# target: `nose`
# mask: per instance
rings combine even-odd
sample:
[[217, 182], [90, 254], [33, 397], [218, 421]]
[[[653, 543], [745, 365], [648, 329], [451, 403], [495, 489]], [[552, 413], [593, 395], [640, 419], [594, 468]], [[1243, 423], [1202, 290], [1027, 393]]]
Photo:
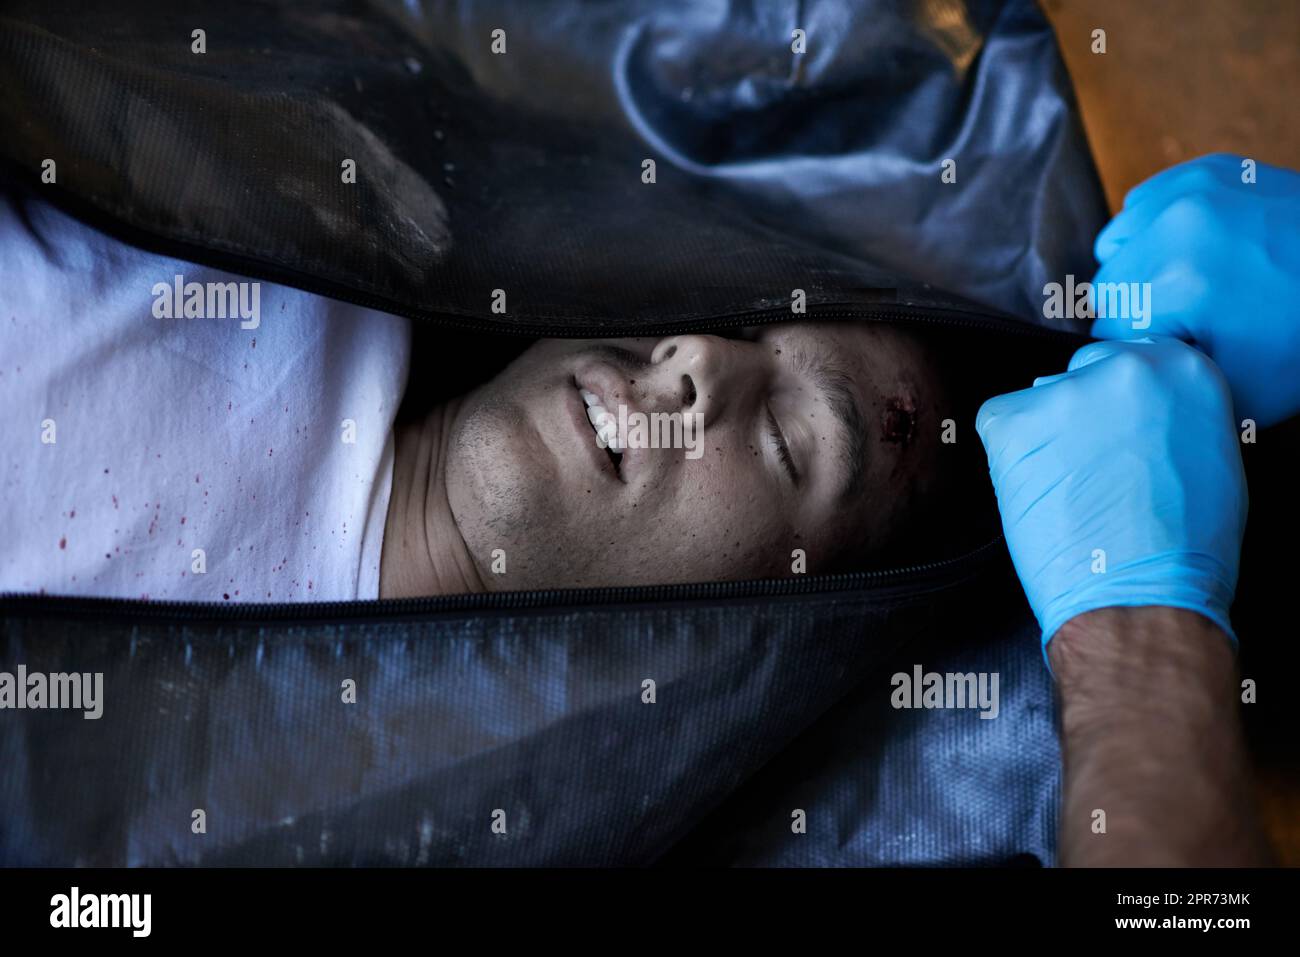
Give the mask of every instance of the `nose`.
[[669, 336], [656, 344], [650, 360], [661, 391], [666, 391], [673, 411], [702, 413], [706, 422], [716, 422], [726, 409], [743, 405], [746, 394], [759, 388], [757, 370], [751, 368], [759, 353], [753, 344], [706, 335]]

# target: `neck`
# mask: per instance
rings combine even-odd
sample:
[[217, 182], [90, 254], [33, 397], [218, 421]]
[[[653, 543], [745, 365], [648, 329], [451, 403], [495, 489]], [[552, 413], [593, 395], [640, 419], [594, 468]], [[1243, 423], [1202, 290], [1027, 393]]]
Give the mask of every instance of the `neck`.
[[398, 425], [395, 430], [395, 464], [381, 553], [380, 598], [395, 598], [480, 592], [487, 590], [457, 526], [446, 494], [445, 471], [451, 426], [460, 401], [456, 400], [439, 406], [420, 422]]

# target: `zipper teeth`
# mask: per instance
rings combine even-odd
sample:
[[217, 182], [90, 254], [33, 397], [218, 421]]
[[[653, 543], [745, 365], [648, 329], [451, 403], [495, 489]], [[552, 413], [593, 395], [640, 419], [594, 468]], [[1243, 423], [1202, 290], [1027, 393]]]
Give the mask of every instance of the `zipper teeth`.
[[[1029, 338], [1086, 341], [1087, 337], [1079, 333], [1037, 326], [1013, 317], [950, 306], [934, 306], [908, 303], [882, 304], [841, 302], [808, 305], [807, 312], [796, 317], [786, 305], [749, 310], [725, 316], [709, 316], [619, 327], [615, 338], [669, 334], [773, 323], [795, 319], [806, 321], [821, 319], [892, 320], [978, 329]], [[595, 326], [584, 328], [560, 319], [522, 325], [452, 312], [424, 311], [403, 306], [377, 296], [350, 290], [338, 290], [312, 279], [300, 280], [294, 283], [303, 289], [360, 306], [399, 315], [409, 319], [463, 332], [477, 332], [521, 338], [590, 338], [608, 331]]]
[[[709, 316], [618, 327], [616, 338], [668, 334], [797, 320], [834, 319], [892, 320], [954, 326], [1000, 332], [1029, 338], [1086, 339], [1083, 334], [1038, 326], [1009, 316], [959, 307], [902, 303], [885, 304], [841, 302], [808, 305], [806, 313], [796, 316], [784, 305], [748, 310], [724, 316]], [[343, 296], [336, 292], [321, 292], [334, 298], [342, 298], [354, 304], [465, 332], [481, 332], [523, 338], [589, 338], [608, 331], [595, 326], [583, 328], [561, 319], [523, 325], [456, 313], [425, 311], [398, 306], [380, 298], [348, 290]]]
[[500, 592], [366, 601], [282, 603], [214, 603], [0, 593], [0, 609], [6, 616], [49, 615], [193, 620], [208, 619], [228, 621], [270, 620], [303, 623], [363, 618], [389, 620], [407, 616], [476, 611], [514, 611], [610, 605], [779, 597], [852, 591], [871, 585], [885, 585], [895, 580], [982, 564], [997, 554], [1002, 536], [964, 554], [947, 559], [892, 569], [790, 579], [771, 579], [713, 583]]

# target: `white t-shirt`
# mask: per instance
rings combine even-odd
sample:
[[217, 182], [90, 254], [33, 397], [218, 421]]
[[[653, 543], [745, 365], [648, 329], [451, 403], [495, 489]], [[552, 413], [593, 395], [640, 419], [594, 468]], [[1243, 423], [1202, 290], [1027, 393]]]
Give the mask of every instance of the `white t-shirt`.
[[138, 250], [95, 231], [42, 202], [4, 197], [0, 210], [0, 591], [220, 602], [280, 602], [366, 599], [378, 596], [381, 546], [393, 472], [393, 421], [406, 384], [410, 352], [410, 323], [402, 318]]

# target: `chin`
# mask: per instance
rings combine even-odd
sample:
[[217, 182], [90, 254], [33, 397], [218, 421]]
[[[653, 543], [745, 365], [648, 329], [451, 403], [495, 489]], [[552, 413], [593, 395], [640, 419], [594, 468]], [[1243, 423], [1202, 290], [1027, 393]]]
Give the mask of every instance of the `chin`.
[[[557, 478], [541, 467], [550, 460], [547, 452], [536, 449], [537, 437], [527, 433], [527, 422], [517, 410], [503, 410], [493, 404], [477, 404], [465, 410], [454, 428], [449, 443], [445, 476], [449, 505], [463, 534], [468, 538], [472, 527], [491, 527], [500, 538], [512, 529], [523, 528], [539, 505], [545, 505], [545, 496], [555, 494]], [[500, 542], [490, 547], [506, 547]]]

